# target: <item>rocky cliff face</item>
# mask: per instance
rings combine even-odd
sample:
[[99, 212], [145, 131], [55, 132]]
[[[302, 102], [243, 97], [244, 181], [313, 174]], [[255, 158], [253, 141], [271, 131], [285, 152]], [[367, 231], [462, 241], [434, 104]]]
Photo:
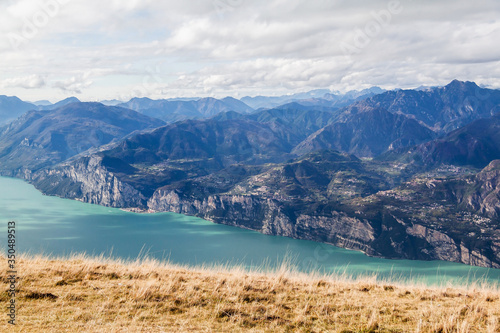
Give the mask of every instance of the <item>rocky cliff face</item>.
[[374, 231], [369, 222], [349, 217], [345, 213], [335, 212], [329, 216], [314, 216], [303, 214], [296, 216], [287, 212], [286, 206], [281, 202], [271, 198], [265, 198], [248, 195], [213, 195], [203, 199], [185, 198], [174, 190], [165, 190], [159, 189], [148, 201], [148, 208], [155, 211], [165, 211], [196, 216], [218, 223], [240, 227], [258, 231], [262, 233], [323, 242], [349, 249], [360, 250], [372, 255], [380, 255], [380, 253], [371, 247], [370, 243], [375, 239]]
[[491, 243], [489, 248], [478, 248], [459, 240], [453, 238], [443, 232], [418, 224], [391, 218], [382, 222], [380, 227], [379, 221], [350, 216], [344, 212], [332, 211], [324, 216], [291, 210], [286, 203], [275, 199], [249, 195], [212, 195], [202, 199], [187, 197], [177, 191], [168, 189], [159, 189], [148, 201], [148, 208], [155, 211], [167, 211], [200, 217], [217, 223], [246, 228], [268, 234], [323, 242], [344, 248], [362, 251], [371, 256], [428, 260], [444, 260], [478, 266], [500, 268], [500, 244]]
[[93, 154], [93, 156], [79, 159], [78, 162], [63, 166], [54, 169], [41, 171], [30, 176], [30, 180], [37, 189], [41, 190], [44, 194], [55, 195], [66, 198], [77, 199], [89, 203], [112, 207], [145, 207], [146, 198], [141, 193], [128, 184], [122, 182], [112, 173], [102, 166], [102, 157]]
[[492, 218], [498, 218], [500, 215], [500, 160], [493, 161], [477, 175], [475, 180], [476, 184], [476, 190], [465, 198], [467, 205], [473, 209], [483, 214]]
[[407, 228], [407, 233], [418, 238], [423, 239], [432, 247], [430, 249], [422, 249], [437, 260], [442, 260], [462, 263], [476, 266], [500, 268], [500, 258], [497, 254], [497, 263], [491, 260], [477, 249], [472, 250], [466, 247], [463, 242], [458, 243], [444, 233], [430, 229], [418, 224], [412, 226]]

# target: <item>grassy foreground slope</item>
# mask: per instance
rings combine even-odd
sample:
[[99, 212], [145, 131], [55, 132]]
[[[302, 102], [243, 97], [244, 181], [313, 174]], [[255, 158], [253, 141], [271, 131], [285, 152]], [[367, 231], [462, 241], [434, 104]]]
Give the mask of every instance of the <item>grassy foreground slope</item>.
[[400, 283], [378, 282], [373, 278], [353, 280], [346, 277], [307, 275], [290, 272], [286, 267], [271, 274], [251, 272], [236, 268], [187, 268], [146, 260], [125, 263], [108, 259], [77, 256], [64, 260], [39, 257], [22, 257], [18, 262], [17, 327], [7, 325], [6, 306], [9, 299], [7, 292], [7, 259], [0, 255], [1, 278], [0, 303], [4, 315], [0, 322], [0, 332], [264, 332], [500, 332], [500, 290], [496, 287], [471, 286], [431, 288], [417, 285], [411, 286]]

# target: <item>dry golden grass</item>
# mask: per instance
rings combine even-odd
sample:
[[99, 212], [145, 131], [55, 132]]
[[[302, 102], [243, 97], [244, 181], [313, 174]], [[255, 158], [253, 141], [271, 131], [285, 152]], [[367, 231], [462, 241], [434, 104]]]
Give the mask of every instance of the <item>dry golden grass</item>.
[[18, 258], [19, 276], [17, 302], [17, 324], [15, 328], [7, 324], [6, 305], [9, 299], [7, 292], [6, 258], [0, 256], [2, 271], [1, 307], [5, 314], [0, 323], [0, 332], [251, 332], [492, 332], [500, 332], [500, 292], [498, 287], [435, 288], [397, 283], [378, 282], [373, 278], [354, 280], [344, 277], [306, 275], [290, 272], [286, 267], [271, 274], [245, 272], [242, 268], [185, 268], [145, 259], [130, 263], [102, 258], [89, 258], [82, 255], [63, 260], [35, 256]]

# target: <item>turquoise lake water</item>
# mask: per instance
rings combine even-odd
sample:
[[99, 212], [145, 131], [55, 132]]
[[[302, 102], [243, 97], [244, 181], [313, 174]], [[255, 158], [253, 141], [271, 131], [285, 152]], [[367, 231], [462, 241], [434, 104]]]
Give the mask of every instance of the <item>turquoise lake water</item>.
[[440, 261], [427, 262], [423, 261], [391, 260], [369, 257], [359, 252], [346, 250], [315, 242], [265, 235], [252, 231], [216, 224], [197, 218], [170, 213], [138, 214], [61, 198], [44, 196], [32, 186], [20, 180], [0, 177], [0, 229], [4, 233], [0, 237], [1, 248], [5, 252], [7, 221], [16, 221], [18, 252], [41, 253], [59, 256], [79, 252], [95, 255], [106, 254], [115, 257], [135, 259], [142, 254], [180, 264], [198, 265], [205, 264], [219, 264], [242, 265], [249, 268], [266, 266], [276, 267], [285, 259], [291, 260], [296, 268], [303, 271], [314, 269], [324, 272], [346, 273], [354, 276], [375, 274], [380, 277], [388, 277], [410, 279], [432, 284], [439, 283], [470, 283], [480, 280], [494, 283], [500, 280], [500, 270], [481, 268]]

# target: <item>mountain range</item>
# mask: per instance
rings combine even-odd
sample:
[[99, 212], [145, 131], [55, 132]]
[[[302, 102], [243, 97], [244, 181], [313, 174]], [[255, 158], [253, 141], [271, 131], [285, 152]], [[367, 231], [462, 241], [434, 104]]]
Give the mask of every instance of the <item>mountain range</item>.
[[486, 118], [500, 112], [500, 91], [496, 90], [481, 88], [473, 82], [462, 82], [455, 80], [446, 86], [423, 90], [401, 90], [389, 91], [351, 104], [342, 115], [339, 120], [347, 118], [353, 114], [361, 113], [376, 108], [381, 108], [395, 114], [400, 113], [415, 120], [439, 134], [447, 133], [480, 118]]
[[117, 107], [107, 107], [99, 103], [81, 103], [77, 102], [65, 105], [54, 110], [44, 111], [30, 111], [2, 129], [0, 133], [0, 165], [2, 171], [14, 174], [35, 171], [41, 168], [54, 165], [89, 149], [105, 145], [117, 139], [121, 139], [132, 132], [155, 128], [165, 124], [161, 120], [150, 118], [134, 111]]
[[40, 101], [33, 103], [25, 102], [21, 100], [17, 97], [12, 97], [1, 95], [0, 98], [0, 125], [9, 123], [24, 114], [25, 112], [33, 110], [50, 110], [59, 108], [59, 107], [73, 103], [80, 102], [76, 97], [67, 98], [54, 104], [53, 104], [48, 101]]
[[424, 143], [408, 150], [402, 157], [406, 160], [412, 160], [424, 165], [428, 168], [445, 164], [465, 166], [471, 166], [479, 168], [483, 168], [489, 164], [492, 160], [500, 159], [500, 113], [491, 117], [476, 120], [465, 126], [449, 133], [442, 138]]
[[161, 119], [167, 122], [173, 122], [188, 119], [195, 119], [208, 118], [216, 115], [221, 112], [232, 111], [240, 113], [249, 113], [253, 111], [251, 107], [236, 99], [229, 97], [220, 100], [213, 98], [203, 98], [195, 100], [154, 100], [147, 98], [134, 98], [126, 103], [118, 104], [118, 106], [131, 109], [142, 113], [151, 117]]
[[26, 112], [30, 110], [38, 109], [36, 105], [26, 102], [25, 102], [14, 96], [10, 96], [0, 95], [0, 126], [13, 120], [17, 118]]
[[49, 110], [28, 112], [0, 130], [0, 174], [25, 178], [44, 193], [114, 207], [174, 212], [198, 216], [215, 222], [256, 230], [264, 233], [324, 242], [386, 258], [454, 261], [474, 265], [500, 268], [500, 134], [500, 91], [481, 88], [474, 83], [454, 81], [446, 86], [415, 90], [371, 91], [353, 94], [341, 108], [329, 91], [313, 91], [298, 101], [287, 100], [279, 106], [254, 110], [260, 100], [254, 99], [250, 106], [232, 98], [220, 99], [168, 100], [134, 99], [117, 107], [94, 103], [73, 103]]
[[374, 87], [360, 91], [349, 91], [343, 94], [325, 89], [319, 89], [310, 91], [305, 93], [301, 93], [279, 96], [258, 96], [252, 97], [248, 96], [241, 98], [241, 101], [255, 109], [268, 109], [295, 102], [307, 106], [325, 106], [341, 108], [346, 106], [355, 101], [364, 99], [384, 92], [384, 90], [378, 87]]

